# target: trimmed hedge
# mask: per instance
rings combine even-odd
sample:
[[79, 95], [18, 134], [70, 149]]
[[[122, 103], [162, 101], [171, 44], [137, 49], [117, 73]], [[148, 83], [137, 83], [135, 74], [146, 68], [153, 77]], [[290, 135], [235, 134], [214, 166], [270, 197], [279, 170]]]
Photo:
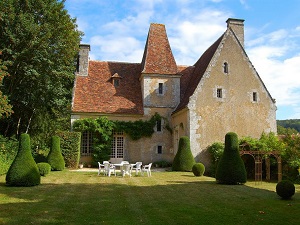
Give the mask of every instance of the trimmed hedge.
[[49, 154], [47, 158], [48, 163], [51, 165], [51, 170], [56, 171], [61, 171], [65, 169], [65, 162], [63, 157], [61, 153], [60, 146], [60, 138], [57, 136], [53, 136], [51, 140], [51, 148]]
[[66, 167], [71, 168], [78, 168], [78, 166], [80, 158], [80, 148], [81, 136], [81, 132], [73, 132], [62, 131], [55, 133], [60, 137], [60, 141], [61, 151], [65, 161]]
[[179, 143], [178, 151], [175, 156], [173, 161], [172, 168], [173, 171], [192, 171], [192, 168], [195, 163], [195, 160], [192, 154], [190, 147], [190, 141], [188, 137], [186, 136], [184, 136], [180, 138]]
[[37, 163], [37, 164], [39, 171], [39, 172], [41, 176], [45, 176], [50, 173], [51, 169], [51, 168], [50, 164], [43, 162], [39, 163]]
[[193, 174], [196, 176], [201, 176], [203, 175], [205, 171], [205, 167], [204, 164], [200, 163], [197, 163], [193, 165], [192, 170]]
[[276, 193], [283, 199], [290, 199], [295, 193], [295, 187], [293, 183], [291, 181], [287, 180], [284, 180], [280, 182], [276, 185]]
[[246, 182], [247, 180], [247, 176], [245, 166], [243, 161], [240, 156], [239, 149], [238, 137], [236, 133], [232, 132], [230, 132], [225, 135], [225, 147], [224, 152], [218, 164], [217, 170], [216, 173], [216, 179], [218, 183], [225, 184], [242, 184]]
[[21, 134], [20, 139], [19, 146], [19, 150], [6, 175], [6, 184], [10, 186], [32, 186], [39, 185], [41, 180], [40, 174], [37, 166], [31, 153], [30, 140], [30, 138], [28, 134]]

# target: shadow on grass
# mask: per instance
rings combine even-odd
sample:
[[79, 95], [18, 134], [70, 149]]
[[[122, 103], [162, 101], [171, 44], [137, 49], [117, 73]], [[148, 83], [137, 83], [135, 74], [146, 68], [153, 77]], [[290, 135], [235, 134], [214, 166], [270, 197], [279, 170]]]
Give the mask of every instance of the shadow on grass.
[[95, 173], [60, 173], [55, 174], [42, 179], [42, 185], [31, 187], [7, 187], [4, 182], [0, 183], [0, 224], [124, 224], [271, 224], [283, 224], [288, 220], [290, 225], [299, 220], [300, 206], [300, 193], [297, 192], [292, 201], [280, 201], [277, 195], [272, 191], [256, 189], [243, 185], [219, 185], [214, 181], [178, 173], [157, 173], [150, 177], [107, 177], [99, 176]]

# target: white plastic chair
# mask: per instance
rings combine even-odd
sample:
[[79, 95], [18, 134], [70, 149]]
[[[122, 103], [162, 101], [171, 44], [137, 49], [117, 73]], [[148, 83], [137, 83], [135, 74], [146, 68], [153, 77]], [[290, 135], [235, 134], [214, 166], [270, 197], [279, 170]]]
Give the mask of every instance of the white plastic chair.
[[105, 175], [105, 168], [103, 163], [102, 165], [99, 161], [98, 163], [99, 167], [98, 173], [98, 177], [102, 171]]
[[129, 162], [127, 161], [123, 161], [121, 162], [122, 166], [124, 164], [129, 164]]
[[142, 162], [137, 162], [135, 163], [137, 164], [133, 165], [132, 170], [135, 170], [136, 172], [136, 174], [137, 176], [139, 171], [141, 174], [142, 170]]
[[147, 172], [148, 177], [151, 176], [151, 169], [152, 163], [147, 164], [149, 165], [144, 165], [142, 169], [142, 175], [145, 173], [143, 172]]
[[110, 177], [112, 173], [116, 176], [115, 166], [109, 163], [110, 162], [105, 162], [104, 165], [104, 171], [105, 175]]
[[123, 178], [125, 175], [129, 175], [131, 178], [131, 172], [132, 168], [131, 164], [127, 163], [124, 163], [121, 168], [122, 170], [122, 174]]

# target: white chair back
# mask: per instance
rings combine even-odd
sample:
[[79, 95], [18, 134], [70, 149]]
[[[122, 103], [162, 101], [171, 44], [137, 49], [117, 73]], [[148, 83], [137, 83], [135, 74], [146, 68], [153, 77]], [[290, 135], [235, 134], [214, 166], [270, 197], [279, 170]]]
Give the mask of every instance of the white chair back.
[[125, 175], [129, 175], [131, 178], [131, 168], [132, 170], [131, 164], [128, 163], [124, 163], [122, 166], [122, 174], [123, 178]]

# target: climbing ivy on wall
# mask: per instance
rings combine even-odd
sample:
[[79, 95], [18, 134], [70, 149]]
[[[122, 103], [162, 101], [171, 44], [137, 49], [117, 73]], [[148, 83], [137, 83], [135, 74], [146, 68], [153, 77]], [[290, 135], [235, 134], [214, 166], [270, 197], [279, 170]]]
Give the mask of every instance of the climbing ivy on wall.
[[114, 122], [110, 121], [107, 117], [100, 117], [95, 119], [89, 118], [82, 119], [80, 120], [76, 120], [73, 124], [73, 129], [74, 131], [83, 132], [88, 131], [92, 133], [93, 133], [93, 158], [94, 162], [99, 162], [110, 159], [111, 149], [112, 134], [115, 126]]
[[111, 148], [111, 144], [113, 131], [122, 132], [126, 133], [132, 140], [137, 140], [143, 137], [151, 137], [154, 132], [154, 127], [156, 126], [156, 122], [162, 119], [166, 120], [165, 121], [165, 128], [170, 131], [171, 130], [166, 119], [162, 117], [157, 113], [148, 120], [126, 121], [110, 121], [107, 117], [103, 116], [95, 119], [88, 118], [77, 120], [73, 123], [73, 131], [83, 132], [88, 131], [93, 133], [93, 158], [95, 162], [106, 160], [110, 159]]
[[116, 129], [116, 131], [122, 131], [129, 135], [132, 140], [137, 140], [143, 137], [151, 137], [154, 132], [154, 128], [156, 124], [157, 121], [161, 120], [162, 117], [157, 113], [156, 114], [152, 116], [149, 120], [145, 121], [141, 120], [133, 121], [115, 121]]

